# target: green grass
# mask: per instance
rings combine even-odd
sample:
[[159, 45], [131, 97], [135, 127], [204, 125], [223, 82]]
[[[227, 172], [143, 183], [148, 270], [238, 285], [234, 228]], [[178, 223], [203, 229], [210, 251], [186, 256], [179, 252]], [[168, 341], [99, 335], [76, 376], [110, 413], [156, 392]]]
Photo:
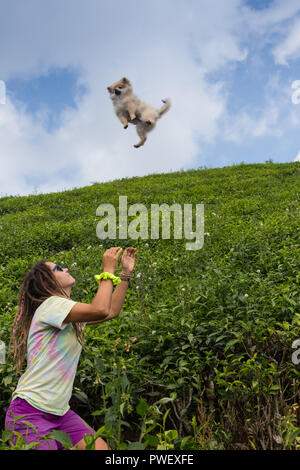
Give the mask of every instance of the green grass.
[[[284, 164], [245, 164], [216, 169], [204, 169], [123, 179], [59, 193], [22, 197], [0, 198], [0, 337], [7, 345], [22, 277], [35, 261], [41, 258], [65, 264], [77, 281], [71, 295], [75, 301], [90, 302], [97, 291], [92, 275], [101, 272], [101, 260], [105, 249], [114, 246], [133, 246], [138, 249], [133, 281], [119, 319], [85, 328], [86, 348], [82, 353], [70, 406], [96, 429], [100, 428], [113, 448], [124, 448], [130, 443], [131, 447], [190, 449], [278, 449], [297, 448], [300, 444], [299, 415], [289, 417], [291, 406], [300, 403], [299, 388], [300, 366], [292, 363], [292, 342], [300, 337], [299, 283], [300, 275], [299, 245], [300, 185], [300, 163]], [[143, 203], [150, 213], [152, 203], [204, 204], [206, 233], [203, 249], [196, 251], [186, 251], [186, 239], [178, 240], [99, 240], [96, 236], [96, 208], [103, 203], [112, 203], [118, 211], [119, 195], [126, 196], [128, 205]], [[3, 424], [6, 409], [18, 379], [10, 359], [0, 377], [0, 414]], [[127, 353], [125, 343], [131, 342], [128, 337], [138, 339]]]

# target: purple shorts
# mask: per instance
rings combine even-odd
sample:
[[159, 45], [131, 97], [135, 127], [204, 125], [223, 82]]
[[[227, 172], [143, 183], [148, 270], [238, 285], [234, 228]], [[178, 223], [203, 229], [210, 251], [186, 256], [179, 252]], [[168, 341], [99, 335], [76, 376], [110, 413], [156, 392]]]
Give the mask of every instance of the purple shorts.
[[[21, 434], [25, 437], [27, 433], [26, 443], [35, 442], [40, 438], [50, 433], [55, 430], [66, 432], [71, 438], [73, 446], [77, 444], [83, 438], [84, 434], [92, 434], [96, 431], [90, 427], [82, 418], [70, 409], [62, 416], [55, 415], [50, 413], [44, 412], [32, 406], [24, 399], [17, 397], [11, 403], [7, 411], [5, 421], [5, 428], [12, 430], [13, 420], [10, 410], [13, 410], [14, 416], [26, 415], [23, 419], [16, 422], [13, 429]], [[64, 449], [63, 445], [54, 439], [48, 439], [48, 443], [45, 439], [37, 446], [32, 448], [38, 450], [60, 450]], [[23, 420], [31, 423], [35, 426], [38, 433], [38, 438], [35, 431], [22, 422]]]

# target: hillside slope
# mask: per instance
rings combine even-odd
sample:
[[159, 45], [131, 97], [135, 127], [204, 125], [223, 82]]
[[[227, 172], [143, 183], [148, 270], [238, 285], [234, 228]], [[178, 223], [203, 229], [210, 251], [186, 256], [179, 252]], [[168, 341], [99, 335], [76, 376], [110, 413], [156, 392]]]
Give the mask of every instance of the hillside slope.
[[[51, 260], [68, 267], [76, 281], [71, 298], [82, 302], [91, 301], [97, 289], [92, 276], [101, 271], [101, 260], [105, 249], [114, 246], [133, 246], [137, 248], [137, 260], [132, 284], [119, 319], [85, 328], [86, 348], [82, 353], [71, 404], [95, 429], [104, 423], [114, 449], [126, 446], [125, 441], [138, 441], [140, 419], [147, 417], [155, 423], [162, 423], [162, 415], [170, 408], [165, 428], [176, 430], [170, 443], [177, 448], [209, 449], [214, 448], [295, 448], [296, 438], [291, 439], [288, 421], [290, 407], [299, 402], [300, 366], [292, 362], [292, 342], [300, 337], [299, 285], [300, 273], [299, 247], [300, 209], [300, 163], [244, 165], [216, 169], [196, 170], [123, 179], [58, 193], [23, 197], [0, 198], [0, 337], [7, 345], [22, 277], [35, 261], [42, 259]], [[96, 226], [100, 219], [96, 214], [97, 207], [104, 203], [111, 203], [118, 212], [119, 196], [127, 196], [128, 206], [138, 203], [145, 204], [150, 215], [151, 204], [197, 204], [204, 203], [204, 244], [202, 250], [186, 251], [186, 240], [163, 239], [113, 240], [100, 240], [96, 235]], [[10, 357], [0, 379], [1, 418], [3, 418], [17, 380]], [[147, 448], [155, 448], [162, 440], [158, 427], [140, 439]], [[290, 418], [296, 427], [300, 425], [298, 416]], [[131, 344], [127, 336], [138, 340]]]

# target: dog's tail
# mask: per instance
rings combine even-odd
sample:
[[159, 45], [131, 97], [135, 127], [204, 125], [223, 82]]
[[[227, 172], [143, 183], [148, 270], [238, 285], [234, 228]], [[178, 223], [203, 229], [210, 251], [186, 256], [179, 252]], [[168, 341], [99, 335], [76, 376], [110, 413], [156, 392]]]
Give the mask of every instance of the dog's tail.
[[167, 100], [162, 100], [162, 101], [164, 104], [160, 110], [159, 111], [159, 117], [161, 117], [170, 107], [171, 103], [169, 99], [165, 99]]

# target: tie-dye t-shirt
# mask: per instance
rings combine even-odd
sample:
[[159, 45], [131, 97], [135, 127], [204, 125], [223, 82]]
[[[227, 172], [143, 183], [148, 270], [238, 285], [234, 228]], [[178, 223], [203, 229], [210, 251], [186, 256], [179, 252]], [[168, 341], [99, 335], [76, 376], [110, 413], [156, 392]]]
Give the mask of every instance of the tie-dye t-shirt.
[[68, 299], [56, 296], [51, 296], [38, 307], [33, 317], [29, 332], [27, 344], [27, 367], [24, 373], [20, 378], [16, 389], [12, 395], [12, 400], [19, 396], [36, 408], [49, 413], [62, 416], [69, 410], [69, 402], [72, 392], [73, 384], [82, 347], [77, 339], [75, 330], [72, 323], [62, 323], [76, 302]]

